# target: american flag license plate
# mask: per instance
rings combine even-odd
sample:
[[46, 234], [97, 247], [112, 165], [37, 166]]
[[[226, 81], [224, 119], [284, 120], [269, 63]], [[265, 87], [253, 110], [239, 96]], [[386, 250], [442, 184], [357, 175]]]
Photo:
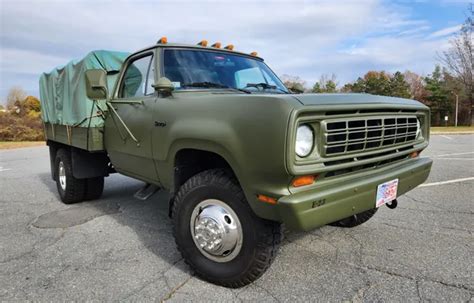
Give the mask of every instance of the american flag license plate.
[[397, 197], [397, 192], [399, 179], [395, 179], [378, 185], [377, 189], [376, 202], [376, 207], [379, 207], [396, 199]]

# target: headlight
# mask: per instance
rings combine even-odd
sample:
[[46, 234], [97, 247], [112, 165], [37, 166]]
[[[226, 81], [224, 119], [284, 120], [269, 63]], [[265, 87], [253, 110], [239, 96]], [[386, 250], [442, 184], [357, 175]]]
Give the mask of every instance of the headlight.
[[295, 150], [296, 154], [300, 157], [304, 157], [308, 156], [311, 152], [313, 148], [314, 142], [314, 136], [313, 131], [310, 126], [306, 125], [302, 125], [298, 127], [296, 137]]
[[420, 139], [419, 138], [421, 134], [421, 124], [419, 119], [417, 117], [417, 126], [416, 135], [416, 139]]

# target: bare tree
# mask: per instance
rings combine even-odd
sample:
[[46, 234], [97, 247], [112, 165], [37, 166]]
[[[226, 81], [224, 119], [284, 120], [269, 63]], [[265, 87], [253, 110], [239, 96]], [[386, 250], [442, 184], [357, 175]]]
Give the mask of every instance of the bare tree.
[[286, 87], [292, 91], [301, 92], [305, 91], [306, 81], [305, 81], [298, 76], [293, 76], [285, 74], [280, 77]]
[[408, 70], [403, 73], [405, 80], [409, 86], [410, 92], [410, 97], [418, 101], [425, 102], [427, 96], [427, 92], [425, 88], [424, 77]]
[[474, 28], [474, 6], [471, 4], [468, 10], [468, 15], [459, 33], [452, 39], [449, 41], [451, 46], [449, 50], [442, 53], [439, 57], [440, 61], [444, 64], [448, 71], [453, 74], [456, 78], [463, 86], [467, 95], [470, 105], [469, 111], [471, 126], [474, 122], [473, 110], [474, 104], [474, 90], [473, 67], [474, 63], [473, 50], [473, 38], [472, 36]]
[[9, 92], [7, 96], [7, 108], [11, 110], [12, 109], [16, 106], [19, 106], [20, 102], [22, 102], [27, 96], [26, 92], [21, 88], [19, 87], [12, 87], [9, 91]]

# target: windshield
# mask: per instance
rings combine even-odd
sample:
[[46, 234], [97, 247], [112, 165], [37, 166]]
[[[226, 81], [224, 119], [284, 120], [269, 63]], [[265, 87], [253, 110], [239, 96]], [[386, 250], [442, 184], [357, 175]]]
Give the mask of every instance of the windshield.
[[168, 78], [172, 82], [176, 89], [207, 88], [224, 88], [237, 89], [247, 92], [284, 93], [288, 93], [287, 89], [271, 70], [262, 61], [242, 56], [220, 52], [200, 50], [172, 49], [164, 49], [164, 76]]

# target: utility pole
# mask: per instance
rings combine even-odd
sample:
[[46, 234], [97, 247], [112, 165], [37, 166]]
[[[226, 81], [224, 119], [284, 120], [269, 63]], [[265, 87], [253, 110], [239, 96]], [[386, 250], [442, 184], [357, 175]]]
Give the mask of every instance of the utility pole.
[[458, 125], [458, 108], [459, 98], [458, 94], [457, 94], [453, 91], [452, 90], [453, 96], [454, 94], [456, 98], [455, 101], [455, 127], [459, 126]]
[[454, 93], [455, 97], [456, 97], [455, 110], [455, 127], [459, 126], [458, 125], [458, 106], [459, 98], [458, 94]]

